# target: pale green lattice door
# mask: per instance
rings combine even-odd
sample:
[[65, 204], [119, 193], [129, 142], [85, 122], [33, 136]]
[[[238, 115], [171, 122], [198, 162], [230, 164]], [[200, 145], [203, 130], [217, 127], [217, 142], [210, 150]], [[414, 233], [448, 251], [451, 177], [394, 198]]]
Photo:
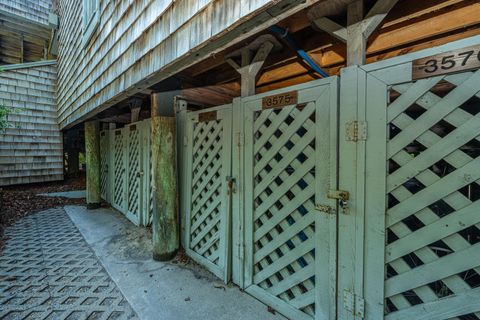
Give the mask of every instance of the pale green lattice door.
[[[336, 201], [327, 198], [328, 189], [336, 189], [337, 78], [334, 77], [243, 99], [245, 146], [244, 152], [245, 166], [245, 272], [245, 285], [248, 292], [292, 319], [335, 319], [336, 245]], [[280, 94], [286, 92], [297, 92], [299, 98], [296, 103], [277, 108], [267, 108], [262, 101], [265, 96]], [[331, 208], [329, 213], [317, 210], [323, 210]]]
[[228, 264], [229, 260], [229, 247], [230, 199], [228, 178], [231, 174], [231, 127], [232, 123], [231, 112], [231, 104], [199, 112], [189, 113], [187, 117], [186, 184], [187, 195], [186, 200], [186, 232], [188, 236], [186, 250], [194, 259], [205, 266], [216, 275], [222, 279], [227, 280], [229, 276]]

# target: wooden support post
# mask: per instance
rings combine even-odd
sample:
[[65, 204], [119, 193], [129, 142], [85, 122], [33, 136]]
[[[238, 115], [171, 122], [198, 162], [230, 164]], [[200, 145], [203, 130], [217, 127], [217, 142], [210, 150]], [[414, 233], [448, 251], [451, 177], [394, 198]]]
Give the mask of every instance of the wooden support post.
[[367, 37], [364, 33], [362, 29], [363, 27], [362, 20], [364, 16], [364, 5], [363, 0], [356, 0], [348, 5], [347, 10], [347, 26], [347, 65], [364, 65], [366, 60], [366, 53]]
[[[168, 117], [162, 116], [161, 109], [162, 93], [153, 93], [151, 109], [152, 113], [151, 126], [151, 132], [152, 136], [151, 143], [152, 150], [153, 200], [153, 223], [152, 227], [153, 239], [153, 256], [154, 260], [163, 261], [169, 260], [174, 257], [179, 247], [179, 225], [178, 204], [177, 185], [176, 162], [176, 146], [175, 117]], [[171, 102], [173, 106], [173, 98]]]
[[232, 59], [228, 57], [227, 61], [241, 76], [241, 96], [244, 97], [254, 95], [256, 92], [256, 82], [257, 76], [263, 65], [268, 55], [272, 50], [274, 48], [274, 44], [270, 41], [266, 41], [259, 47], [253, 59], [251, 58], [252, 52], [250, 48], [246, 47], [242, 49], [241, 54], [241, 65], [239, 65]]
[[86, 191], [87, 209], [95, 209], [100, 207], [101, 200], [100, 181], [100, 148], [99, 121], [90, 121], [85, 123], [85, 138], [86, 160]]
[[364, 0], [353, 0], [348, 4], [347, 11], [347, 27], [344, 27], [326, 17], [319, 17], [313, 18], [313, 22], [317, 27], [343, 41], [347, 43], [347, 66], [365, 64], [366, 57], [367, 41], [370, 36], [378, 27], [388, 13], [399, 0], [378, 0], [365, 17], [364, 14]]
[[129, 105], [131, 112], [131, 123], [133, 123], [139, 121], [139, 118], [143, 101], [139, 98], [134, 98], [129, 101]]

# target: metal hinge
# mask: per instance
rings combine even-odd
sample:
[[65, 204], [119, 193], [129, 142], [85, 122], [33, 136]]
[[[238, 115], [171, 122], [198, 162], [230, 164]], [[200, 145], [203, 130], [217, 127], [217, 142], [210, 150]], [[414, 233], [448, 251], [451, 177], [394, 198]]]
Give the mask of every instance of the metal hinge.
[[346, 123], [346, 141], [355, 141], [353, 142], [361, 141], [365, 141], [367, 138], [367, 122], [363, 121], [351, 121]]
[[360, 296], [356, 295], [348, 290], [344, 290], [344, 308], [355, 316], [361, 318], [365, 318], [365, 300]]
[[238, 146], [243, 146], [244, 144], [244, 134], [240, 133], [237, 133], [238, 141]]
[[188, 146], [188, 140], [187, 136], [184, 136], [183, 139], [183, 143], [185, 147]]
[[315, 207], [315, 209], [321, 212], [323, 212], [329, 214], [336, 214], [336, 211], [332, 206], [320, 204], [316, 204]]

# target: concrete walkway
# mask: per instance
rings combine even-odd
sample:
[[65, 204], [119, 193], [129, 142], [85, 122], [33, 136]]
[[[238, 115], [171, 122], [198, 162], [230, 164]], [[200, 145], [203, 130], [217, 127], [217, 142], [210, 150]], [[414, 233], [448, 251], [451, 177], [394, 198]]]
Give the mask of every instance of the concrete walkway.
[[86, 198], [86, 191], [84, 190], [76, 190], [74, 191], [58, 192], [50, 193], [46, 193], [38, 194], [39, 196], [52, 197], [62, 197], [72, 199], [77, 199]]
[[0, 319], [137, 319], [134, 312], [87, 243], [62, 208], [57, 208], [30, 215], [7, 229], [5, 234], [7, 239], [3, 253], [0, 257]]
[[199, 266], [192, 264], [185, 265], [169, 263], [161, 263], [152, 260], [151, 236], [147, 229], [135, 227], [122, 215], [116, 211], [108, 209], [101, 209], [89, 211], [79, 206], [67, 206], [65, 210], [99, 258], [105, 268], [136, 312], [140, 319], [177, 320], [210, 319], [215, 320], [226, 319], [263, 320], [286, 319], [277, 314], [268, 313], [267, 306], [235, 287], [223, 286], [219, 280]]

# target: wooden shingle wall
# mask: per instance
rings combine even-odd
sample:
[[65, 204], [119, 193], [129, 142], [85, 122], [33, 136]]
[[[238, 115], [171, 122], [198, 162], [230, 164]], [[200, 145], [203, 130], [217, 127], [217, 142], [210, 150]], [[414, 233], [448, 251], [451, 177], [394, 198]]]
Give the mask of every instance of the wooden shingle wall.
[[110, 1], [100, 0], [100, 10], [99, 25], [86, 45], [82, 44], [83, 36], [82, 1], [59, 0], [60, 34], [58, 93], [60, 127], [64, 128], [80, 122], [95, 114], [175, 73], [188, 66], [210, 55], [223, 46], [230, 45], [261, 29], [263, 24], [274, 23], [288, 12], [298, 11], [320, 0], [175, 0], [141, 0], [137, 1], [125, 0]]
[[60, 180], [63, 180], [63, 149], [62, 136], [57, 123], [56, 88], [56, 66], [51, 64], [42, 66], [9, 70], [0, 72], [0, 104], [17, 109], [17, 113], [8, 115], [13, 127], [7, 129], [5, 133], [0, 133], [0, 186]]
[[14, 14], [29, 20], [47, 25], [48, 23], [48, 16], [51, 11], [52, 7], [52, 0], [0, 0], [0, 10], [12, 14]]

